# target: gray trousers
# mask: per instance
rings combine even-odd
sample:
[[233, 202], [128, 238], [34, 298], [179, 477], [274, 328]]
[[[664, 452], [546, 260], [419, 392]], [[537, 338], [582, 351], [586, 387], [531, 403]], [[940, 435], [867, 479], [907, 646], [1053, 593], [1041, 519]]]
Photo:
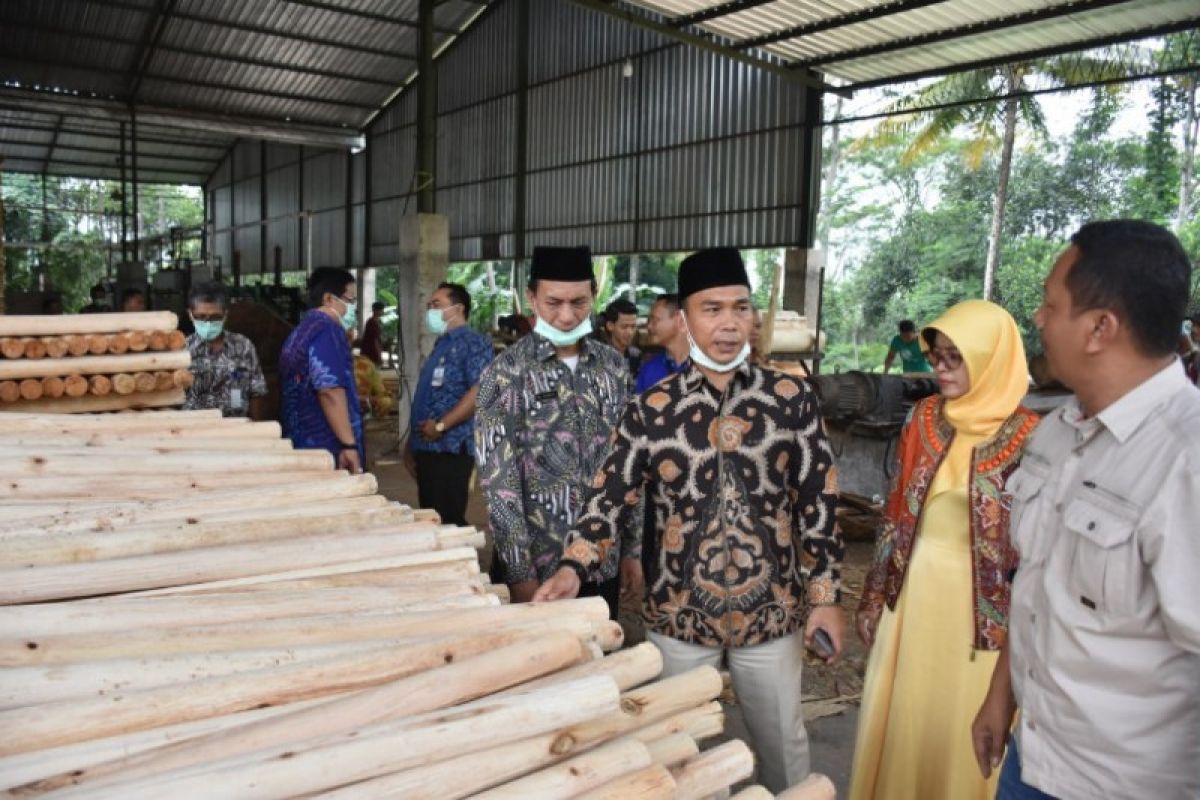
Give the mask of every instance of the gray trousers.
[[743, 713], [757, 761], [759, 782], [775, 794], [802, 781], [811, 772], [808, 736], [803, 723], [801, 679], [805, 648], [802, 631], [760, 645], [724, 649], [687, 643], [649, 631], [646, 637], [662, 651], [664, 663], [663, 679], [705, 665], [720, 669], [723, 654], [727, 652], [729, 669], [739, 705]]

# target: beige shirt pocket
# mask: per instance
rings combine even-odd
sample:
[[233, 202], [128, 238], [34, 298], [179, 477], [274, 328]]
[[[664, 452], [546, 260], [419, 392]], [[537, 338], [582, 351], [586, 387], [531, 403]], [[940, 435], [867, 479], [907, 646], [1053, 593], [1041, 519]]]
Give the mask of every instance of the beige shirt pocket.
[[1105, 615], [1133, 615], [1136, 611], [1141, 588], [1142, 563], [1135, 534], [1139, 512], [1136, 506], [1101, 489], [1086, 489], [1067, 506], [1063, 523], [1074, 539], [1074, 553], [1069, 574], [1069, 587], [1074, 600], [1084, 608]]
[[1042, 507], [1049, 500], [1047, 482], [1049, 475], [1049, 466], [1025, 461], [1008, 479], [1005, 486], [1006, 501], [1010, 503], [1009, 534], [1018, 554], [1021, 564], [1032, 565], [1042, 563], [1046, 558], [1052, 538], [1038, 522], [1045, 516]]

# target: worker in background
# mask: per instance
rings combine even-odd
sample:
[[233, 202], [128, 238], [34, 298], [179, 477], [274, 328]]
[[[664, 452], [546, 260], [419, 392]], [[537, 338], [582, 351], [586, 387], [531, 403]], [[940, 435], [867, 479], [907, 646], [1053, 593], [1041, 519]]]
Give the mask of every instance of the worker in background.
[[642, 360], [642, 352], [634, 343], [637, 333], [638, 312], [636, 307], [630, 300], [619, 298], [609, 303], [602, 316], [606, 341], [621, 354], [627, 362], [631, 377], [636, 376]]
[[749, 280], [739, 252], [731, 247], [693, 253], [679, 267], [679, 295], [690, 344], [690, 367], [635, 398], [624, 412], [610, 456], [596, 473], [582, 513], [565, 542], [558, 571], [537, 591], [536, 601], [570, 598], [604, 575], [602, 567], [643, 494], [653, 506], [661, 535], [643, 611], [649, 640], [663, 653], [665, 678], [705, 664], [719, 668], [725, 656], [757, 758], [760, 782], [775, 793], [806, 778], [810, 760], [801, 704], [801, 676], [807, 640], [833, 662], [841, 652], [845, 622], [838, 606], [843, 545], [835, 520], [837, 484], [831, 449], [824, 433], [816, 397], [804, 382], [748, 362], [752, 314]]
[[903, 373], [926, 373], [932, 371], [922, 351], [915, 323], [911, 320], [902, 320], [898, 325], [898, 334], [894, 336], [889, 345], [889, 349], [884, 362], [884, 374], [888, 373], [897, 355], [901, 358]]
[[689, 345], [681, 314], [678, 294], [666, 293], [657, 297], [650, 309], [647, 328], [651, 344], [662, 348], [661, 352], [645, 360], [637, 375], [634, 391], [639, 395], [665, 378], [683, 371], [687, 365]]
[[224, 329], [229, 301], [227, 291], [222, 284], [214, 282], [194, 286], [188, 295], [188, 311], [195, 331], [187, 339], [187, 348], [190, 354], [193, 382], [186, 392], [184, 409], [220, 409], [225, 417], [249, 417], [256, 420], [262, 419], [262, 399], [267, 393], [267, 386], [254, 345], [247, 337]]
[[[1012, 499], [1012, 537], [1020, 561], [1013, 580], [1008, 638], [994, 670], [991, 687], [971, 730], [976, 756], [984, 776], [1001, 765], [997, 798], [1200, 798], [1200, 597], [1195, 589], [1200, 560], [1200, 395], [1181, 373], [1175, 348], [1193, 270], [1175, 235], [1148, 221], [1113, 220], [1083, 225], [1051, 269], [1035, 319], [1052, 369], [1076, 394], [1064, 406], [1045, 417], [1026, 446], [1020, 466], [1005, 485]], [[1015, 708], [1022, 710], [1013, 730]]]
[[[481, 481], [487, 498], [496, 551], [515, 602], [530, 601], [541, 582], [547, 580], [556, 572], [564, 538], [573, 527], [594, 473], [608, 455], [611, 437], [627, 399], [631, 381], [625, 360], [614, 349], [589, 337], [596, 289], [590, 251], [585, 247], [538, 247], [533, 254], [527, 296], [537, 318], [533, 332], [503, 351], [484, 372], [480, 385], [476, 421], [476, 443]], [[617, 549], [598, 568], [606, 580], [590, 586], [591, 593], [604, 595], [614, 618], [618, 602]], [[632, 592], [640, 585], [639, 542], [630, 541], [619, 566]]]
[[81, 308], [79, 313], [103, 313], [113, 310], [106, 290], [102, 284], [98, 284], [91, 287], [90, 292], [90, 303]]
[[122, 298], [122, 312], [144, 312], [147, 308], [145, 293], [141, 290], [136, 288], [125, 291]]
[[61, 297], [57, 295], [53, 295], [43, 300], [41, 312], [44, 315], [51, 315], [55, 316], [63, 314], [63, 310]]
[[1182, 357], [1185, 373], [1193, 384], [1200, 387], [1200, 310], [1192, 312], [1188, 320], [1186, 320], [1184, 329], [1187, 337], [1187, 351]]
[[351, 348], [345, 333], [357, 324], [357, 288], [353, 274], [341, 268], [323, 267], [315, 270], [308, 280], [309, 301], [312, 306], [283, 344], [279, 364], [283, 432], [297, 448], [324, 449], [334, 455], [336, 468], [361, 473], [365, 462], [362, 417], [356, 388]]
[[386, 307], [384, 303], [376, 301], [372, 305], [372, 313], [370, 317], [365, 323], [362, 334], [358, 342], [360, 353], [378, 367], [382, 367], [383, 336], [382, 317]]
[[404, 453], [405, 466], [417, 481], [420, 507], [435, 509], [444, 524], [465, 525], [470, 479], [475, 463], [474, 424], [480, 377], [494, 355], [490, 340], [469, 328], [471, 297], [464, 286], [454, 283], [441, 283], [428, 301], [425, 322], [426, 330], [438, 337], [433, 350], [421, 369], [410, 414], [410, 430]]

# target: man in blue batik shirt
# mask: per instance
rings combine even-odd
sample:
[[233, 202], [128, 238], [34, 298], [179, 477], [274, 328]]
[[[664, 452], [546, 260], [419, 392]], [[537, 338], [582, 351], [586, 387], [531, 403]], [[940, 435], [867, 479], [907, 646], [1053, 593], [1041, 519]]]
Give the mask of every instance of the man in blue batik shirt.
[[474, 419], [480, 375], [493, 358], [492, 342], [467, 326], [472, 300], [463, 285], [442, 282], [428, 303], [425, 323], [428, 330], [439, 337], [420, 374], [411, 411], [411, 429], [404, 456], [406, 467], [417, 480], [420, 507], [436, 509], [444, 524], [464, 525], [470, 477], [475, 464]]
[[689, 342], [681, 318], [679, 297], [675, 294], [661, 294], [652, 305], [647, 327], [652, 345], [663, 347], [662, 351], [644, 362], [636, 377], [635, 393], [639, 395], [665, 378], [683, 371], [688, 363]]

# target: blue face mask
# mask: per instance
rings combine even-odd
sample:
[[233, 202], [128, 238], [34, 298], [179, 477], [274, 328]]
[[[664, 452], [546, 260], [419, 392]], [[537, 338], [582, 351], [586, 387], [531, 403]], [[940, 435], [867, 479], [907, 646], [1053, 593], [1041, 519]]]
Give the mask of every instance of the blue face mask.
[[683, 316], [684, 324], [690, 346], [689, 355], [693, 363], [719, 373], [725, 373], [735, 370], [745, 362], [751, 353], [751, 346], [747, 341], [740, 352], [730, 361], [725, 363], [717, 362], [702, 351], [693, 338], [687, 325], [686, 314]]
[[564, 332], [554, 327], [539, 316], [534, 327], [534, 332], [546, 338], [556, 347], [570, 347], [592, 332], [593, 328], [590, 317], [586, 318], [572, 330]]
[[337, 299], [346, 306], [346, 311], [341, 316], [341, 322], [345, 330], [351, 330], [357, 325], [357, 304], [338, 297]]
[[211, 342], [221, 336], [223, 332], [224, 320], [212, 321], [197, 320], [193, 319], [193, 322], [196, 335], [202, 340], [206, 342]]
[[448, 326], [448, 322], [444, 317], [444, 313], [454, 306], [450, 306], [445, 309], [429, 308], [426, 312], [425, 324], [428, 331], [433, 334], [440, 336], [445, 332]]

